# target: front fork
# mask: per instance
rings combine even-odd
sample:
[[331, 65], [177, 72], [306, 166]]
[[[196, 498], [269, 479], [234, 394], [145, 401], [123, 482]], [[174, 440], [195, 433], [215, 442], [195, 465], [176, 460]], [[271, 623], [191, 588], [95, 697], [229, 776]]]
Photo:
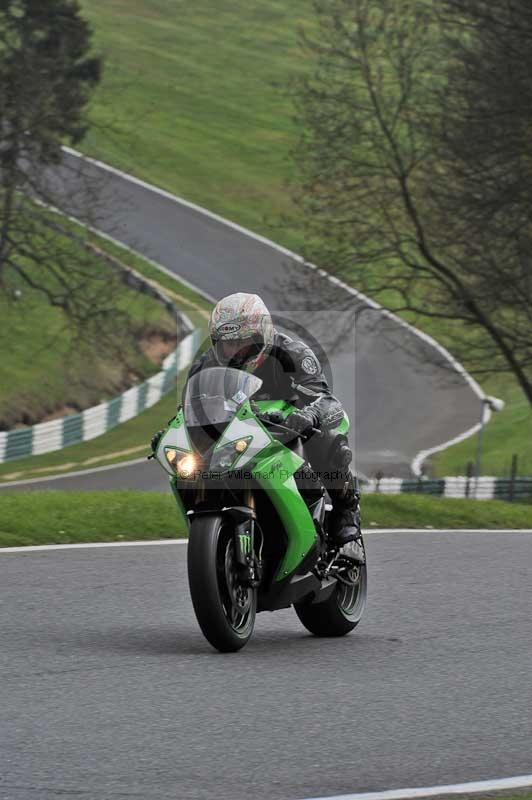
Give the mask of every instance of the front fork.
[[235, 526], [234, 536], [236, 560], [239, 566], [239, 575], [242, 581], [251, 585], [256, 585], [256, 573], [254, 553], [255, 521], [251, 519]]
[[254, 587], [259, 585], [262, 577], [262, 562], [261, 558], [262, 546], [262, 533], [258, 530], [258, 536], [261, 540], [258, 555], [255, 550], [256, 532], [257, 528], [254, 508], [247, 506], [224, 508], [225, 513], [232, 517], [235, 523], [234, 532], [234, 539], [235, 559], [239, 567], [239, 577], [244, 584]]

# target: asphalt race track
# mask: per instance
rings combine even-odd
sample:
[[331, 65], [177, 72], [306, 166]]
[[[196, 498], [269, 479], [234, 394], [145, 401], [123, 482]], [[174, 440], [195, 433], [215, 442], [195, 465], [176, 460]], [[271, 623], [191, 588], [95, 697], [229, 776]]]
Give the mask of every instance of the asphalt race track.
[[0, 800], [49, 800], [53, 798], [175, 800], [289, 800], [393, 788], [437, 785], [532, 773], [532, 534], [418, 533], [368, 536], [370, 596], [366, 615], [356, 632], [339, 640], [318, 640], [305, 633], [292, 610], [259, 615], [254, 638], [241, 654], [219, 655], [203, 640], [193, 616], [186, 578], [186, 546], [176, 544], [0, 554], [1, 651], [0, 656]]
[[[377, 470], [396, 476], [409, 476], [411, 461], [420, 450], [436, 446], [466, 431], [479, 421], [480, 401], [467, 382], [438, 357], [433, 364], [436, 351], [417, 336], [365, 309], [354, 298], [271, 245], [137, 182], [66, 153], [64, 170], [52, 178], [67, 196], [73, 213], [85, 219], [87, 206], [95, 209], [90, 221], [101, 230], [151, 258], [215, 298], [237, 291], [260, 292], [273, 313], [293, 330], [323, 349], [332, 369], [332, 387], [353, 420], [357, 470], [370, 476]], [[130, 486], [130, 477], [116, 469], [108, 474], [107, 488], [124, 488]], [[98, 196], [97, 204], [83, 200], [93, 190]], [[84, 478], [68, 484], [84, 489]], [[159, 487], [164, 486], [164, 476], [160, 476]], [[133, 483], [144, 483], [143, 477]]]

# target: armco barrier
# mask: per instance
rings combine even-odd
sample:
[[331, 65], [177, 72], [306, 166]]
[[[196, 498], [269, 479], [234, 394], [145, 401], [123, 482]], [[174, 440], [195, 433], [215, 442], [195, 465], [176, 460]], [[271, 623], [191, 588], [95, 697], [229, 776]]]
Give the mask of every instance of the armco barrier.
[[40, 423], [31, 427], [0, 433], [0, 462], [59, 450], [69, 445], [86, 441], [95, 438], [121, 423], [133, 418], [154, 404], [175, 385], [176, 377], [179, 372], [190, 364], [204, 336], [200, 329], [196, 329], [186, 335], [179, 344], [176, 350], [164, 360], [162, 370], [143, 383], [129, 389], [120, 396], [79, 413], [48, 422]]
[[485, 476], [479, 477], [478, 484], [474, 477], [456, 476], [437, 479], [411, 479], [389, 478], [373, 479], [361, 482], [361, 488], [363, 492], [373, 492], [386, 494], [415, 493], [454, 498], [466, 498], [482, 500], [492, 499], [513, 500], [532, 500], [532, 477], [514, 478], [504, 478]]

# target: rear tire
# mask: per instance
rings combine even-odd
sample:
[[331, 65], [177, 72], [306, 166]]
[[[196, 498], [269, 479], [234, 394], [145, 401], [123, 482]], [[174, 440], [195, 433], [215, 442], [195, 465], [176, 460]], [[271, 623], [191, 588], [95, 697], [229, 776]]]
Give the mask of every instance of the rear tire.
[[233, 524], [219, 515], [202, 514], [192, 521], [187, 555], [189, 587], [195, 614], [203, 634], [210, 644], [221, 652], [235, 652], [245, 646], [253, 631], [256, 614], [257, 595], [256, 590], [239, 583], [234, 555]]
[[352, 588], [338, 581], [335, 590], [328, 599], [323, 602], [316, 604], [309, 602], [294, 604], [294, 608], [298, 617], [306, 629], [315, 636], [324, 637], [332, 637], [343, 636], [350, 632], [359, 624], [365, 608], [367, 596], [367, 568], [365, 562], [360, 568], [360, 573], [358, 585]]

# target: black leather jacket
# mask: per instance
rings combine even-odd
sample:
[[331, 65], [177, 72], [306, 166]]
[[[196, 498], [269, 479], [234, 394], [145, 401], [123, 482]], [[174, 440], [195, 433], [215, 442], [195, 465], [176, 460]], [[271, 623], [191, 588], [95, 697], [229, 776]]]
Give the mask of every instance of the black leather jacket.
[[[273, 346], [266, 360], [253, 373], [263, 381], [263, 385], [253, 399], [281, 399], [289, 401], [297, 407], [314, 414], [315, 427], [328, 428], [335, 428], [343, 418], [343, 410], [341, 404], [331, 393], [320, 364], [314, 352], [303, 341], [295, 340], [284, 334], [276, 332]], [[189, 375], [208, 367], [219, 366], [214, 353], [211, 348], [196, 359], [190, 368]]]

